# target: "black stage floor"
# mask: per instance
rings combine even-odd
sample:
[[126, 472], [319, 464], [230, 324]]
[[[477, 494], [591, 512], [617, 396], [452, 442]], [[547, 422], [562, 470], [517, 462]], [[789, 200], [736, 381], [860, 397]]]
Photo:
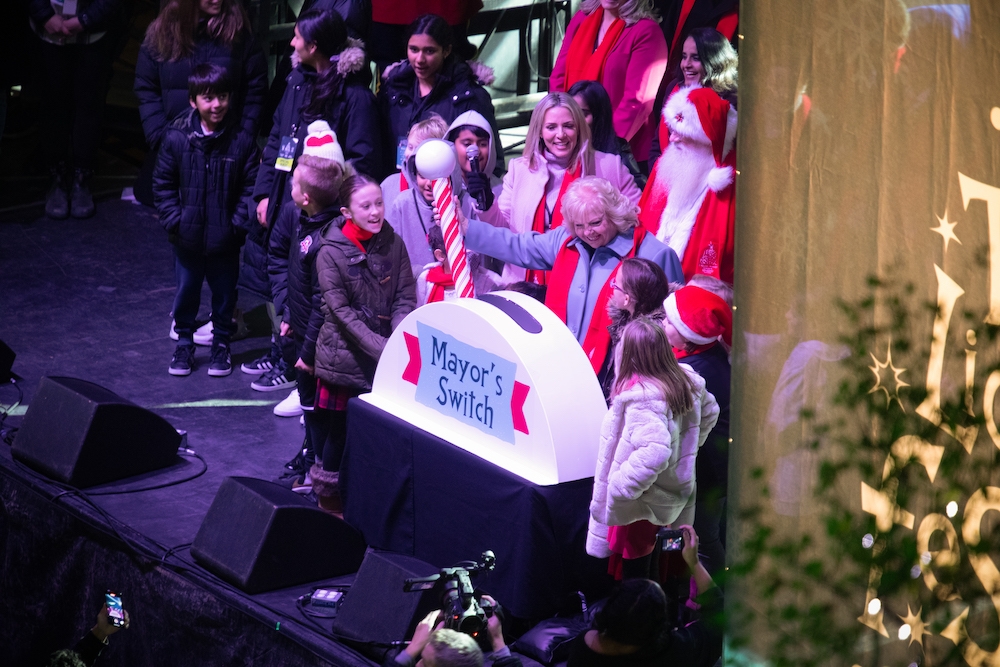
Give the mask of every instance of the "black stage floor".
[[[235, 372], [224, 378], [207, 376], [207, 348], [199, 348], [200, 367], [188, 378], [171, 377], [166, 371], [175, 344], [168, 337], [174, 285], [171, 249], [152, 211], [129, 202], [99, 201], [97, 216], [89, 220], [53, 221], [26, 214], [25, 219], [0, 221], [0, 338], [18, 354], [12, 370], [22, 376], [23, 404], [6, 421], [16, 427], [42, 376], [70, 376], [92, 381], [166, 418], [175, 428], [187, 431], [187, 446], [204, 458], [208, 470], [196, 479], [158, 490], [84, 498], [51, 485], [12, 459], [9, 445], [0, 445], [0, 601], [2, 636], [10, 665], [40, 664], [51, 651], [69, 646], [92, 625], [106, 588], [121, 589], [133, 620], [131, 629], [113, 637], [100, 665], [204, 664], [209, 665], [359, 665], [372, 664], [328, 635], [329, 621], [318, 625], [297, 611], [296, 600], [309, 586], [248, 597], [194, 565], [188, 549], [224, 477], [235, 475], [276, 480], [303, 440], [299, 420], [275, 417], [271, 410], [288, 392], [254, 392], [238, 364], [261, 354], [269, 345], [269, 331], [261, 310], [250, 312], [251, 336], [233, 343]], [[201, 468], [197, 459], [147, 477], [141, 485], [186, 478]], [[18, 398], [15, 387], [0, 387], [0, 403], [8, 407]], [[208, 318], [207, 289], [200, 314]], [[137, 486], [123, 483], [111, 490]]]

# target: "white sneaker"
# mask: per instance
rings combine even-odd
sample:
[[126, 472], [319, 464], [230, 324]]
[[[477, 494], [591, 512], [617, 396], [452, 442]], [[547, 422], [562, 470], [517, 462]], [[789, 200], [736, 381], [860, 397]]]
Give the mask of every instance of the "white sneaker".
[[[213, 342], [213, 326], [211, 320], [204, 325], [196, 330], [193, 335], [193, 341], [196, 345], [207, 346], [211, 346]], [[172, 321], [169, 334], [170, 338], [175, 341], [180, 340], [175, 328], [176, 321]]]
[[293, 417], [303, 415], [303, 411], [300, 404], [298, 389], [293, 389], [291, 393], [274, 407], [273, 411], [276, 416], [283, 417]]

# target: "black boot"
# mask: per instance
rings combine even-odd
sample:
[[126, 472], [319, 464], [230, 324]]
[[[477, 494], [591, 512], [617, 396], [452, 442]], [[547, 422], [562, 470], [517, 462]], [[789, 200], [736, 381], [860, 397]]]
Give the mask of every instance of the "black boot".
[[51, 168], [53, 181], [46, 195], [45, 204], [45, 214], [51, 219], [55, 219], [60, 220], [65, 219], [69, 216], [70, 210], [69, 197], [67, 184], [63, 165]]
[[70, 203], [71, 215], [75, 218], [87, 218], [92, 217], [95, 213], [95, 207], [92, 195], [89, 188], [89, 183], [92, 171], [77, 168], [74, 172], [70, 196]]

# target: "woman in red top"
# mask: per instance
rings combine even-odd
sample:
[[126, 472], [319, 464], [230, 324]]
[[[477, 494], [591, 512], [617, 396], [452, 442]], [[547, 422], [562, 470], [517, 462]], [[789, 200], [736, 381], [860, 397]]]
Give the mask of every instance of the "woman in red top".
[[629, 141], [636, 159], [642, 167], [648, 159], [651, 140], [655, 129], [654, 102], [667, 65], [667, 45], [650, 0], [583, 0], [580, 11], [571, 20], [550, 78], [550, 90], [566, 91], [578, 80], [596, 80], [604, 86], [610, 96], [614, 113], [613, 122], [615, 133]]

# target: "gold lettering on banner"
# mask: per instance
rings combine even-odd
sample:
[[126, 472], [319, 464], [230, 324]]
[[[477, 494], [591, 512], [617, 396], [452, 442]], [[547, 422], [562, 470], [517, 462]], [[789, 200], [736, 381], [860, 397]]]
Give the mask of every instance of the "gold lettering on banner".
[[987, 430], [995, 446], [1000, 450], [1000, 435], [994, 415], [994, 405], [996, 393], [1000, 387], [1000, 371], [995, 370], [989, 376], [986, 383], [984, 393], [984, 414]]
[[[989, 553], [977, 553], [974, 548], [981, 542], [981, 525], [984, 515], [989, 511], [1000, 511], [1000, 487], [986, 487], [975, 492], [969, 499], [966, 505], [962, 533], [963, 540], [969, 549], [968, 558], [985, 591], [990, 595], [995, 610], [1000, 616], [1000, 572]], [[973, 667], [987, 666], [994, 667], [1000, 665], [1000, 648], [990, 653], [984, 650], [965, 632], [961, 632], [968, 638], [961, 646], [961, 651], [967, 663]]]
[[989, 312], [984, 321], [989, 324], [1000, 325], [1000, 189], [975, 180], [959, 172], [958, 177], [963, 200], [963, 205], [967, 211], [971, 200], [981, 200], [986, 202], [987, 208], [989, 248], [989, 263], [990, 269]]
[[[926, 516], [921, 522], [917, 532], [917, 547], [918, 553], [921, 557], [921, 569], [924, 582], [928, 588], [940, 599], [946, 601], [960, 599], [950, 584], [942, 584], [938, 581], [934, 572], [934, 567], [952, 567], [958, 565], [960, 558], [957, 532], [949, 519], [941, 514], [933, 513]], [[944, 533], [947, 539], [947, 549], [930, 551], [930, 540], [934, 533], [939, 531]]]
[[933, 334], [926, 383], [927, 396], [916, 409], [917, 414], [931, 422], [962, 443], [967, 452], [971, 453], [978, 433], [978, 427], [969, 427], [941, 425], [941, 413], [940, 408], [941, 390], [948, 331], [954, 309], [959, 298], [965, 294], [964, 290], [935, 263], [934, 267], [938, 283], [937, 311], [933, 325]]

